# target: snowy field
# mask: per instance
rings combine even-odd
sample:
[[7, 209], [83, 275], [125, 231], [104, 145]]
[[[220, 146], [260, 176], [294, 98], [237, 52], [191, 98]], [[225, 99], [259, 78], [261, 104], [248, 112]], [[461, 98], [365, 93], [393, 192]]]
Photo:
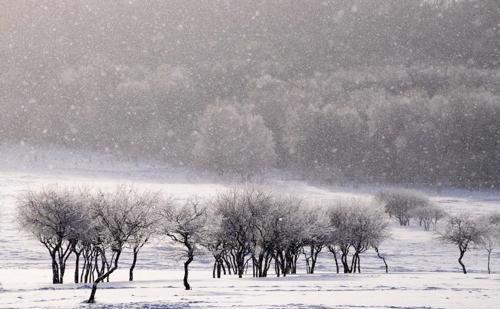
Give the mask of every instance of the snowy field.
[[[0, 173], [0, 308], [135, 307], [144, 308], [221, 307], [266, 307], [401, 308], [498, 308], [500, 301], [500, 275], [486, 275], [486, 253], [479, 249], [466, 253], [465, 262], [470, 273], [466, 275], [461, 274], [457, 261], [459, 249], [441, 242], [433, 232], [426, 232], [416, 226], [403, 228], [391, 223], [391, 238], [382, 244], [380, 250], [387, 258], [391, 273], [385, 275], [382, 263], [372, 251], [362, 255], [362, 274], [336, 275], [331, 253], [322, 253], [317, 268], [317, 274], [305, 276], [304, 261], [299, 261], [298, 275], [282, 278], [253, 278], [249, 276], [242, 279], [227, 276], [221, 279], [211, 279], [211, 256], [198, 256], [192, 264], [191, 279], [193, 291], [184, 291], [182, 286], [181, 261], [175, 251], [165, 239], [155, 239], [141, 251], [135, 273], [136, 282], [127, 282], [127, 271], [130, 264], [130, 252], [124, 252], [120, 270], [112, 275], [112, 283], [102, 285], [97, 293], [97, 304], [91, 306], [83, 303], [90, 291], [88, 285], [71, 283], [55, 286], [50, 283], [49, 259], [44, 247], [29, 235], [21, 232], [15, 219], [16, 213], [15, 200], [17, 195], [28, 189], [35, 189], [56, 184], [60, 186], [84, 185], [113, 189], [119, 184], [132, 184], [140, 189], [161, 190], [180, 199], [195, 194], [203, 199], [232, 186], [221, 182], [205, 182], [187, 177], [166, 177], [160, 172], [136, 168], [134, 172], [126, 172], [127, 167], [117, 168], [112, 171], [72, 169], [22, 171], [11, 169]], [[278, 193], [299, 195], [311, 203], [324, 204], [339, 198], [370, 198], [377, 188], [356, 188], [320, 187], [296, 181], [266, 181], [265, 185]], [[467, 210], [477, 215], [500, 209], [500, 192], [474, 192], [444, 189], [441, 193], [429, 192], [430, 198], [452, 214]], [[492, 262], [493, 273], [500, 273], [500, 254], [494, 252]], [[69, 259], [65, 282], [71, 282], [73, 261]]]

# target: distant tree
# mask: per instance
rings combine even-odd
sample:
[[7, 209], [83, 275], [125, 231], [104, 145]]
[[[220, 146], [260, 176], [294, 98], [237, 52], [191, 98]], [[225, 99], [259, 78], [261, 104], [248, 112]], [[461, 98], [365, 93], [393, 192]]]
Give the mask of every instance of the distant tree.
[[487, 268], [488, 274], [491, 274], [491, 255], [494, 249], [500, 245], [500, 214], [494, 213], [481, 217], [478, 221], [479, 226], [484, 227], [484, 232], [480, 243], [482, 248], [487, 251]]
[[389, 216], [397, 218], [401, 226], [405, 226], [409, 225], [411, 216], [411, 211], [418, 207], [428, 207], [430, 204], [428, 198], [418, 192], [407, 190], [395, 189], [397, 190], [391, 190], [383, 191], [377, 194], [375, 198], [379, 203], [383, 204], [385, 211]]
[[189, 200], [183, 205], [179, 207], [169, 205], [165, 208], [161, 210], [162, 224], [160, 227], [160, 232], [169, 237], [175, 242], [184, 246], [184, 252], [186, 259], [184, 263], [184, 274], [183, 283], [186, 290], [190, 290], [191, 287], [188, 281], [189, 271], [189, 265], [193, 260], [198, 246], [205, 242], [203, 240], [206, 236], [207, 213], [206, 208], [200, 206], [199, 202], [195, 200]]
[[248, 108], [241, 107], [237, 105], [220, 104], [209, 105], [199, 120], [198, 130], [195, 135], [195, 142], [193, 153], [195, 160], [201, 167], [213, 170], [220, 174], [234, 173], [247, 178], [272, 166], [276, 159], [272, 132], [267, 128], [261, 116], [255, 114]]
[[476, 220], [472, 219], [470, 214], [464, 214], [466, 213], [456, 216], [451, 216], [448, 220], [446, 228], [444, 232], [441, 236], [442, 240], [449, 243], [454, 244], [458, 247], [460, 253], [458, 261], [462, 268], [464, 274], [468, 274], [466, 268], [462, 260], [466, 252], [474, 245], [478, 245], [482, 243], [485, 230], [481, 227], [479, 227]]
[[410, 212], [411, 217], [418, 220], [419, 224], [423, 226], [426, 231], [429, 231], [432, 224], [436, 229], [437, 222], [444, 217], [445, 217], [446, 213], [441, 207], [432, 204], [428, 206], [420, 206], [413, 209]]

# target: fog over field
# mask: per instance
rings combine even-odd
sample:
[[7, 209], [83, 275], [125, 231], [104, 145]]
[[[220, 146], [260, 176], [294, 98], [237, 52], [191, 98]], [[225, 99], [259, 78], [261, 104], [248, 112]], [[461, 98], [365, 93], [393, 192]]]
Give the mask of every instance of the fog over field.
[[495, 308], [500, 300], [500, 134], [500, 2], [496, 0], [157, 0], [145, 1], [1, 0], [0, 5], [0, 308], [123, 308], [245, 307], [252, 308]]

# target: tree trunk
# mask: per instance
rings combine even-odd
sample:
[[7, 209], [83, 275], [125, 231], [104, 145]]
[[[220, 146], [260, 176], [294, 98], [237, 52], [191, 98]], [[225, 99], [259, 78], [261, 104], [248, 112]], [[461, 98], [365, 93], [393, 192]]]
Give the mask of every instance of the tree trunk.
[[232, 275], [231, 266], [231, 265], [228, 259], [226, 258], [224, 258], [224, 263], [225, 261], [228, 272], [228, 275]]
[[193, 259], [193, 255], [191, 254], [190, 254], [187, 261], [184, 264], [184, 276], [183, 281], [185, 289], [186, 290], [190, 290], [191, 288], [188, 282], [188, 278], [189, 270], [188, 268], [190, 263], [191, 263]]
[[311, 265], [310, 274], [314, 274], [316, 264], [318, 256], [322, 249], [321, 247], [316, 247], [313, 249], [312, 247], [311, 252]]
[[59, 274], [60, 276], [59, 283], [62, 284], [64, 283], [65, 264], [63, 260], [61, 259], [60, 258], [60, 262], [59, 266], [60, 270], [60, 274]]
[[297, 272], [297, 263], [299, 256], [299, 254], [294, 254], [293, 257], [293, 263], [292, 270], [292, 274], [296, 274]]
[[243, 253], [238, 253], [237, 260], [236, 259], [237, 273], [239, 278], [242, 278], [242, 276], [244, 272], [245, 264], [245, 260], [244, 262], [245, 257], [244, 257]]
[[460, 256], [458, 260], [458, 261], [462, 268], [464, 274], [468, 274], [467, 273], [464, 263], [463, 264], [462, 259], [465, 253], [465, 250], [460, 250]]
[[374, 247], [375, 251], [376, 251], [377, 255], [380, 259], [382, 259], [383, 262], [385, 266], [385, 272], [388, 273], [388, 264], [386, 262], [385, 257], [381, 256], [379, 252], [378, 247]]
[[[226, 275], [226, 268], [225, 268], [223, 260], [220, 260], [219, 263], [220, 267], [221, 266], [223, 273], [223, 275]], [[220, 276], [219, 277], [220, 279]]]
[[98, 284], [104, 280], [106, 278], [118, 268], [118, 264], [119, 258], [121, 254], [121, 250], [118, 250], [114, 258], [114, 264], [112, 268], [111, 268], [106, 272], [101, 275], [100, 274], [96, 280], [95, 280], [93, 284], [91, 293], [87, 303], [95, 303], [95, 296]]
[[74, 279], [74, 283], [79, 283], [79, 269], [80, 257], [80, 253], [77, 253], [75, 250], [75, 264]]
[[83, 280], [84, 275], [87, 265], [87, 259], [84, 251], [83, 259], [84, 257], [84, 262], [82, 268], [82, 269], [79, 280], [81, 281], [79, 282], [83, 282]]
[[58, 280], [60, 279], [59, 272], [59, 268], [56, 260], [55, 253], [54, 251], [52, 254], [51, 252], [52, 268], [52, 272], [53, 278], [52, 276], [53, 284], [57, 284], [62, 283]]
[[336, 252], [335, 250], [331, 250], [331, 251], [333, 254], [334, 255], [334, 259], [336, 267], [336, 273], [339, 274], [339, 266], [337, 257]]
[[344, 273], [350, 273], [351, 271], [348, 264], [347, 259], [348, 259], [347, 254], [348, 253], [343, 252], [341, 257], [341, 261], [343, 266]]
[[492, 250], [488, 250], [487, 264], [487, 268], [488, 274], [492, 274], [491, 273], [490, 263]]
[[351, 263], [350, 272], [355, 273], [356, 273], [357, 266], [356, 262], [357, 264], [357, 256], [356, 254], [358, 253], [355, 253], [352, 258]]
[[133, 259], [132, 264], [129, 270], [129, 281], [133, 281], [133, 274], [136, 264], [138, 254], [138, 250], [139, 249], [135, 248], [133, 250]]
[[218, 261], [217, 264], [217, 278], [221, 278], [221, 261]]

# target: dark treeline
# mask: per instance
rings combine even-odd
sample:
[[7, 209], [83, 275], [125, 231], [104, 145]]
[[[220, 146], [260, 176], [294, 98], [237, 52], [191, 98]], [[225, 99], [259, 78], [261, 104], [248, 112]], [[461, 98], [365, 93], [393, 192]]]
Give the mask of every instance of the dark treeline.
[[382, 2], [365, 0], [311, 1], [250, 1], [245, 3], [225, 0], [205, 1], [128, 1], [107, 3], [92, 0], [84, 2], [64, 1], [11, 1], [0, 4], [0, 133], [4, 143], [44, 144], [112, 153], [123, 159], [151, 159], [175, 165], [186, 165], [212, 169], [221, 174], [236, 173], [247, 178], [271, 166], [328, 181], [366, 181], [473, 186], [498, 186], [500, 179], [500, 85], [498, 69], [500, 63], [499, 2], [494, 0], [472, 1], [431, 1], [391, 0]]

